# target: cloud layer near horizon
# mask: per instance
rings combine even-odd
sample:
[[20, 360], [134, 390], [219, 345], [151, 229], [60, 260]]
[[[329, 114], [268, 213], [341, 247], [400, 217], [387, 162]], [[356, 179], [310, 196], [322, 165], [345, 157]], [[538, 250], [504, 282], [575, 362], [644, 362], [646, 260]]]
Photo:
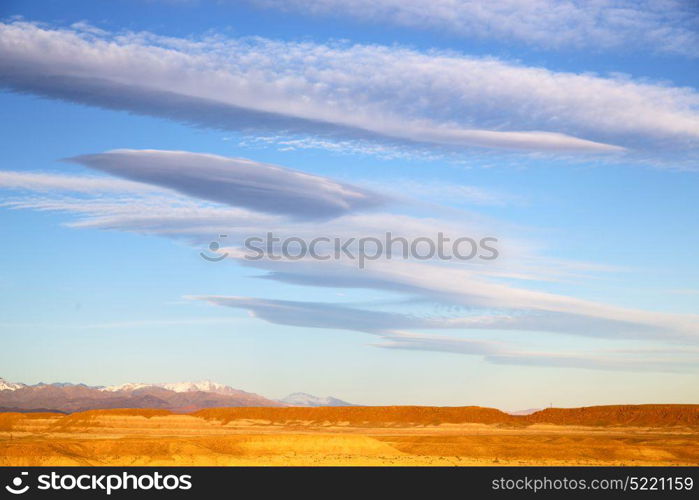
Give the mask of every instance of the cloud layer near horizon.
[[166, 38], [149, 33], [110, 33], [79, 28], [54, 29], [23, 22], [0, 24], [0, 85], [11, 89], [103, 107], [162, 117], [201, 126], [245, 132], [262, 130], [452, 148], [475, 147], [568, 153], [618, 153], [627, 149], [651, 156], [699, 150], [699, 94], [692, 89], [634, 81], [628, 78], [557, 72], [497, 60], [444, 52], [423, 52], [397, 47], [283, 42], [266, 39], [234, 39], [217, 36], [201, 39]]
[[[300, 327], [357, 331], [381, 337], [382, 341], [372, 345], [389, 349], [420, 350], [483, 356], [487, 362], [503, 364], [545, 366], [630, 371], [658, 371], [675, 372], [696, 371], [698, 359], [696, 349], [683, 352], [680, 348], [669, 352], [662, 350], [568, 352], [552, 350], [546, 351], [523, 350], [501, 342], [471, 338], [460, 338], [404, 332], [404, 330], [479, 328], [501, 328], [496, 317], [451, 318], [425, 317], [355, 308], [340, 304], [265, 299], [248, 297], [210, 296], [192, 296], [191, 299], [201, 300], [216, 305], [246, 310], [255, 317], [276, 324]], [[527, 317], [522, 324], [513, 328], [536, 331], [540, 329], [536, 318], [527, 325]], [[506, 321], [516, 319], [512, 317], [503, 317]]]

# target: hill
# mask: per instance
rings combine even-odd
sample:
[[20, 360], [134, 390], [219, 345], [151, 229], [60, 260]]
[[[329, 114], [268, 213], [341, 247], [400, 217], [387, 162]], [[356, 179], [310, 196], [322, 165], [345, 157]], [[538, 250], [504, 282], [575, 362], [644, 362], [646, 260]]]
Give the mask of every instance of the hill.
[[660, 405], [624, 405], [575, 408], [550, 408], [527, 415], [511, 415], [496, 409], [475, 406], [457, 407], [402, 406], [306, 407], [258, 408], [210, 408], [191, 413], [195, 416], [224, 423], [236, 420], [265, 420], [273, 423], [312, 422], [341, 423], [345, 425], [405, 425], [416, 426], [471, 423], [513, 425], [517, 426], [539, 424], [594, 426], [631, 426], [654, 427], [680, 426], [699, 427], [699, 405]]

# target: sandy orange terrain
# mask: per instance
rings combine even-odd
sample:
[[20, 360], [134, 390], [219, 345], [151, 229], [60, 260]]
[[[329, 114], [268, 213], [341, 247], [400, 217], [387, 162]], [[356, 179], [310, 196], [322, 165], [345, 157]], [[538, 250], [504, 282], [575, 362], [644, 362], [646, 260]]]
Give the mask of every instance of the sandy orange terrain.
[[699, 465], [699, 405], [641, 405], [637, 406], [611, 406], [570, 409], [548, 409], [526, 416], [512, 416], [494, 409], [475, 407], [355, 407], [311, 408], [230, 408], [201, 410], [190, 414], [178, 414], [163, 410], [95, 410], [67, 415], [51, 413], [0, 413], [0, 465], [30, 466], [39, 465], [446, 465]]

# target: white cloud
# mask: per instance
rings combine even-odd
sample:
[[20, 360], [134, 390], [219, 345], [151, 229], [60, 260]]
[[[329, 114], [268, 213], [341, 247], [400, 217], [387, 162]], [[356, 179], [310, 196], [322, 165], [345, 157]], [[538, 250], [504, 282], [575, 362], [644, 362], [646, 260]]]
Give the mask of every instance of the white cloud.
[[309, 219], [331, 218], [355, 211], [377, 207], [386, 202], [386, 198], [370, 191], [326, 178], [278, 166], [245, 159], [179, 151], [141, 150], [116, 150], [104, 153], [79, 156], [66, 160], [124, 178], [174, 190], [179, 193], [197, 198], [250, 209], [255, 211]]
[[60, 212], [79, 217], [66, 224], [70, 227], [102, 229], [123, 231], [185, 239], [193, 244], [209, 243], [216, 235], [228, 232], [241, 235], [254, 233], [261, 227], [271, 227], [284, 224], [284, 217], [262, 214], [239, 208], [229, 208], [172, 195], [162, 196], [134, 196], [78, 198], [67, 196], [29, 196], [9, 198], [0, 205], [8, 208]]
[[696, 57], [699, 41], [697, 30], [699, 15], [693, 0], [422, 0], [247, 0], [259, 6], [326, 16], [349, 16], [364, 21], [376, 23], [387, 23], [410, 28], [444, 30], [463, 37], [520, 42], [548, 48], [595, 48], [631, 50], [651, 50]]
[[[382, 335], [398, 330], [446, 329], [490, 331], [494, 330], [563, 333], [602, 338], [625, 338], [666, 339], [673, 334], [669, 321], [652, 323], [642, 316], [630, 314], [625, 319], [572, 313], [548, 312], [527, 309], [497, 313], [473, 311], [467, 316], [423, 317], [405, 314], [354, 308], [339, 304], [262, 299], [258, 298], [222, 296], [198, 296], [194, 298], [218, 305], [249, 310], [256, 316], [273, 323], [335, 329], [347, 329]], [[694, 342], [699, 341], [699, 330], [694, 329]], [[673, 318], [670, 314], [666, 319]]]
[[[338, 260], [289, 259], [252, 261], [244, 257], [250, 253], [241, 248], [245, 237], [264, 235], [268, 230], [280, 238], [295, 236], [308, 241], [314, 237], [338, 235], [345, 239], [370, 236], [381, 238], [388, 231], [412, 240], [420, 236], [434, 236], [438, 230], [447, 235], [468, 235], [477, 239], [486, 234], [487, 225], [476, 218], [464, 218], [458, 223], [427, 217], [418, 218], [394, 213], [351, 214], [324, 221], [298, 221], [290, 225], [284, 215], [265, 214], [244, 208], [233, 208], [172, 193], [132, 193], [127, 196], [96, 196], [88, 199], [49, 194], [41, 197], [24, 196], [4, 202], [5, 206], [72, 213], [81, 216], [72, 226], [128, 231], [179, 238], [196, 245], [207, 244], [219, 234], [228, 234], [223, 251], [229, 252], [229, 259], [264, 270], [268, 279], [308, 286], [362, 288], [386, 290], [484, 311], [497, 310], [498, 314], [472, 315], [439, 327], [553, 332], [602, 337], [659, 339], [694, 342], [699, 336], [697, 315], [660, 313], [620, 307], [505, 284], [513, 280], [534, 284], [538, 281], [566, 278], [571, 274], [597, 269], [578, 263], [545, 259], [529, 248], [526, 241], [518, 241], [516, 237], [503, 236], [502, 258], [487, 264], [480, 261], [423, 261], [382, 258], [364, 262], [364, 269], [358, 269], [357, 261], [343, 257]], [[84, 182], [76, 177], [75, 186], [84, 186]], [[36, 188], [43, 190], [46, 183], [40, 182]], [[60, 192], [68, 188], [63, 181]], [[356, 243], [350, 248], [356, 251]]]
[[656, 154], [696, 150], [699, 143], [699, 94], [693, 89], [637, 81], [627, 78], [558, 72], [491, 59], [441, 52], [421, 52], [400, 47], [282, 42], [264, 39], [232, 39], [215, 36], [198, 40], [160, 37], [149, 33], [100, 35], [71, 29], [47, 29], [31, 23], [0, 24], [0, 84], [11, 89], [105, 107], [164, 117], [201, 126], [240, 131], [262, 130], [407, 144], [427, 144], [436, 149], [473, 147], [515, 149], [553, 152], [616, 153], [624, 149]]
[[515, 349], [502, 343], [472, 339], [395, 332], [385, 336], [385, 340], [374, 345], [381, 348], [440, 352], [482, 356], [485, 361], [497, 364], [535, 366], [562, 368], [577, 368], [598, 370], [644, 372], [666, 372], [677, 373], [696, 372], [699, 360], [694, 353], [687, 354], [680, 349], [672, 351], [657, 351], [649, 350], [644, 353], [619, 353], [612, 350], [582, 351], [542, 351]]
[[[399, 159], [404, 160], [420, 159], [429, 161], [440, 160], [448, 160], [452, 163], [464, 161], [456, 158], [454, 153], [449, 155], [432, 151], [425, 147], [418, 147], [414, 145], [383, 144], [368, 140], [343, 140], [324, 137], [302, 136], [290, 136], [276, 135], [270, 136], [259, 135], [255, 136], [247, 136], [237, 142], [238, 146], [254, 149], [258, 149], [273, 146], [279, 151], [318, 150], [340, 155], [354, 155], [369, 156], [389, 160]], [[231, 138], [224, 138], [225, 141]]]
[[115, 192], [140, 192], [156, 191], [160, 189], [145, 184], [106, 177], [93, 177], [31, 172], [7, 171], [0, 171], [0, 188], [20, 190], [41, 191], [63, 191], [80, 193]]
[[520, 197], [477, 186], [452, 183], [444, 181], [436, 181], [424, 180], [418, 181], [407, 178], [393, 178], [388, 182], [373, 182], [369, 181], [362, 183], [384, 193], [389, 193], [396, 199], [409, 197], [416, 200], [422, 199], [429, 204], [432, 200], [439, 199], [441, 204], [448, 205], [504, 206], [511, 204], [521, 203], [523, 199]]
[[350, 261], [321, 261], [308, 259], [297, 261], [282, 260], [272, 261], [267, 259], [252, 262], [244, 259], [244, 253], [230, 249], [230, 258], [236, 259], [241, 263], [269, 271], [267, 278], [299, 285], [353, 288], [382, 289], [429, 299], [448, 304], [457, 304], [476, 310], [488, 311], [497, 310], [503, 312], [497, 316], [483, 315], [455, 320], [454, 327], [488, 329], [531, 331], [548, 331], [596, 337], [652, 339], [679, 342], [697, 342], [699, 338], [699, 315], [667, 313], [620, 307], [559, 294], [538, 291], [499, 282], [497, 274], [471, 267], [431, 262], [417, 262], [413, 260], [367, 261], [364, 269], [360, 270]]
[[[515, 279], [536, 287], [536, 282], [599, 269], [585, 264], [545, 259], [523, 245], [504, 237], [510, 257], [487, 265], [468, 262], [381, 260], [366, 262], [362, 271], [355, 261], [281, 260], [246, 261], [241, 245], [244, 238], [270, 231], [281, 237], [293, 235], [308, 239], [323, 234], [339, 234], [346, 238], [381, 234], [390, 231], [412, 238], [442, 230], [449, 234], [472, 234], [483, 229], [477, 217], [453, 221], [386, 213], [348, 214], [329, 220], [296, 220], [292, 225], [284, 215], [268, 214], [188, 197], [166, 189], [154, 193], [142, 190], [106, 193], [101, 189], [113, 186], [74, 176], [37, 175], [1, 176], [13, 190], [20, 183], [23, 189], [36, 189], [41, 195], [26, 195], [3, 202], [6, 207], [59, 211], [79, 216], [69, 224], [75, 227], [107, 229], [178, 238], [199, 247], [193, 256], [217, 235], [227, 233], [221, 252], [227, 252], [233, 261], [265, 271], [263, 278], [312, 287], [360, 288], [389, 291], [408, 298], [461, 308], [441, 316], [424, 316], [355, 308], [339, 304], [310, 303], [247, 298], [204, 296], [199, 298], [221, 305], [246, 309], [261, 319], [279, 324], [360, 331], [383, 337], [380, 347], [477, 355], [491, 363], [621, 370], [653, 369], [663, 371], [686, 371], [691, 362], [676, 354], [677, 348], [658, 357], [658, 353], [576, 353], [553, 350], [544, 352], [523, 350], [515, 345], [527, 342], [528, 332], [584, 336], [599, 342], [642, 340], [649, 343], [696, 345], [699, 341], [699, 315], [673, 314], [627, 308], [504, 284]], [[504, 344], [413, 333], [417, 330], [461, 332], [519, 332]], [[116, 180], [120, 187], [130, 188], [128, 181]], [[78, 197], [65, 193], [78, 190]], [[45, 190], [53, 186], [55, 193]]]
[[[472, 338], [450, 337], [407, 332], [401, 330], [409, 330], [455, 328], [478, 328], [479, 325], [468, 325], [468, 318], [447, 319], [431, 317], [427, 318], [403, 314], [354, 308], [341, 304], [262, 299], [246, 297], [212, 296], [192, 296], [191, 299], [202, 300], [215, 305], [247, 310], [255, 317], [272, 323], [299, 327], [357, 331], [379, 336], [383, 341], [371, 344], [381, 348], [442, 352], [482, 356], [487, 361], [500, 364], [550, 366], [562, 368], [578, 368], [633, 371], [659, 371], [680, 372], [697, 370], [697, 350], [684, 351], [680, 349], [671, 350], [654, 348], [634, 351], [603, 350], [574, 352], [522, 350], [502, 342]], [[484, 318], [480, 318], [479, 324], [486, 325]], [[529, 325], [536, 328], [536, 320]], [[643, 328], [640, 324], [635, 328]]]
[[[291, 224], [285, 214], [266, 214], [247, 208], [229, 207], [222, 203], [193, 198], [164, 189], [160, 192], [118, 192], [111, 196], [88, 190], [100, 188], [114, 189], [114, 185], [100, 181], [98, 186], [77, 176], [15, 175], [0, 176], [15, 187], [20, 180], [24, 190], [33, 187], [42, 192], [51, 184], [58, 193], [8, 199], [3, 206], [66, 212], [80, 216], [72, 226], [119, 230], [179, 238], [196, 245], [207, 244], [219, 234], [228, 234], [224, 249], [234, 261], [263, 270], [267, 279], [308, 286], [388, 290], [411, 297], [432, 300], [444, 304], [465, 306], [474, 312], [464, 317], [432, 323], [414, 323], [423, 327], [513, 331], [540, 331], [608, 338], [661, 340], [676, 342], [696, 342], [699, 338], [699, 315], [673, 314], [627, 308], [531, 289], [540, 281], [570, 278], [571, 274], [605, 269], [578, 263], [545, 259], [524, 240], [518, 240], [516, 235], [501, 234], [487, 221], [461, 211], [459, 221], [427, 217], [416, 217], [393, 213], [344, 214], [330, 220], [298, 220]], [[249, 254], [242, 247], [244, 238], [272, 232], [279, 238], [294, 236], [308, 241], [316, 236], [341, 236], [344, 240], [369, 236], [384, 239], [387, 231], [410, 240], [423, 236], [434, 237], [438, 231], [452, 237], [470, 236], [476, 239], [489, 234], [497, 234], [502, 241], [502, 258], [492, 262], [388, 259], [385, 254], [378, 259], [364, 261], [364, 269], [359, 269], [357, 261], [340, 255], [339, 260], [288, 259], [272, 260], [268, 257], [254, 262], [244, 257]], [[212, 171], [206, 163], [188, 171], [188, 175], [200, 176], [208, 196]], [[163, 165], [181, 168], [188, 156], [179, 153], [161, 158]], [[147, 179], [161, 186], [176, 187], [162, 181], [174, 173], [168, 168], [157, 170], [157, 179]], [[108, 171], [122, 168], [119, 159], [108, 157]], [[142, 159], [139, 153], [128, 151], [128, 161]], [[65, 195], [63, 191], [84, 190], [79, 197]], [[134, 169], [143, 164], [136, 161], [124, 168]], [[227, 166], [229, 159], [211, 157]], [[525, 286], [507, 284], [514, 280]], [[389, 319], [399, 325], [396, 315]], [[356, 242], [350, 248], [356, 255]], [[187, 183], [191, 188], [199, 180]], [[194, 155], [193, 159], [200, 160], [202, 155]], [[188, 188], [181, 190], [194, 195]]]

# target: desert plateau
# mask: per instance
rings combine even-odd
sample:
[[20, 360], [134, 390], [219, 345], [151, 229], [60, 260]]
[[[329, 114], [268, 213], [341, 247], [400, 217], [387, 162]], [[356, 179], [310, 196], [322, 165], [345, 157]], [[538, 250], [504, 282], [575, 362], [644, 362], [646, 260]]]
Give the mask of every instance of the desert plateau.
[[161, 409], [100, 409], [73, 413], [15, 412], [0, 413], [0, 466], [120, 466], [289, 465], [293, 466], [388, 465], [422, 466], [563, 465], [699, 465], [699, 405], [620, 405], [564, 409], [550, 408], [527, 415], [511, 415], [495, 409], [476, 407], [260, 407], [208, 408], [189, 413], [178, 413]]

